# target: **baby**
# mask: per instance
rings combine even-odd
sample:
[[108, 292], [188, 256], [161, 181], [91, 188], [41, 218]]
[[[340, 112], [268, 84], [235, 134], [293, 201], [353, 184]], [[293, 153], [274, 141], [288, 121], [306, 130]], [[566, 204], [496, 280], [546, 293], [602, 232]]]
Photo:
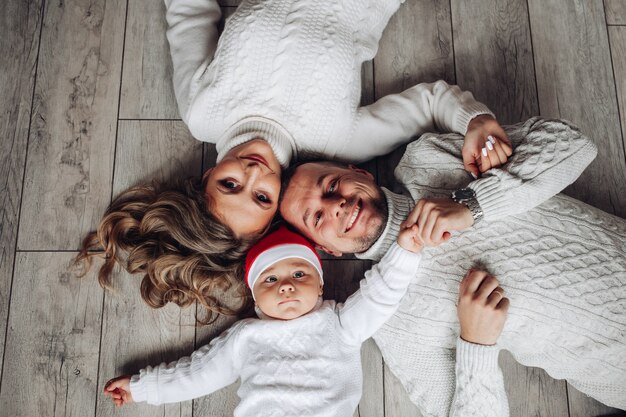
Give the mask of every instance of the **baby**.
[[[208, 345], [175, 362], [141, 370], [138, 375], [118, 377], [108, 382], [104, 390], [118, 406], [135, 401], [144, 401], [154, 405], [183, 401], [206, 395], [241, 379], [238, 394], [241, 400], [235, 411], [235, 416], [295, 415], [310, 416], [351, 416], [358, 405], [362, 389], [362, 376], [360, 354], [361, 344], [375, 332], [395, 311], [418, 267], [422, 245], [418, 239], [417, 226], [402, 229], [397, 241], [381, 261], [367, 272], [358, 290], [343, 303], [322, 300], [323, 273], [320, 259], [310, 242], [303, 237], [283, 227], [265, 237], [251, 249], [246, 258], [246, 281], [252, 292], [259, 318], [239, 321]], [[468, 351], [494, 348], [463, 342], [469, 346]], [[473, 354], [473, 360], [484, 360], [484, 355]], [[493, 325], [489, 336], [493, 337]]]

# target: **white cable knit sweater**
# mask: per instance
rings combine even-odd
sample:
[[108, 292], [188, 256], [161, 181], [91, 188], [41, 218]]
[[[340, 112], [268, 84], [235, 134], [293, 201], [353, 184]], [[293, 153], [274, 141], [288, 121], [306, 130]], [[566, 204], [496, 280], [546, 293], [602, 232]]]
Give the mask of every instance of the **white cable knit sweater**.
[[[145, 401], [155, 405], [187, 400], [208, 394], [241, 378], [241, 384], [238, 394], [241, 400], [234, 413], [235, 417], [248, 416], [323, 416], [344, 417], [352, 415], [358, 404], [362, 389], [362, 374], [359, 348], [395, 311], [419, 265], [421, 255], [409, 252], [394, 243], [381, 262], [366, 273], [359, 289], [342, 304], [325, 300], [319, 308], [295, 320], [249, 319], [238, 322], [220, 336], [188, 357], [154, 368], [148, 367], [132, 377], [130, 388], [134, 401]], [[459, 339], [455, 342], [457, 347], [457, 382], [459, 386], [452, 415], [457, 417], [486, 416], [500, 417], [508, 412], [501, 371], [497, 365], [498, 347], [470, 344]]]
[[219, 161], [230, 148], [254, 138], [263, 138], [271, 144], [282, 167], [299, 158], [322, 157], [357, 162], [387, 153], [417, 134], [435, 130], [465, 134], [470, 120], [480, 114], [492, 114], [485, 106], [475, 101], [472, 95], [442, 81], [430, 84], [420, 84], [399, 94], [386, 96], [369, 106], [358, 108], [361, 92], [361, 63], [374, 57], [382, 31], [401, 2], [397, 0], [244, 0], [227, 22], [218, 43], [217, 23], [220, 18], [220, 8], [215, 0], [166, 0], [168, 29], [167, 33], [174, 70], [174, 86], [181, 116], [196, 139], [216, 144]]
[[498, 343], [524, 365], [543, 368], [554, 378], [565, 379], [581, 391], [611, 406], [626, 409], [626, 221], [557, 193], [576, 179], [596, 154], [595, 146], [576, 129], [562, 122], [533, 119], [507, 129], [515, 148], [513, 155], [503, 169], [492, 169], [482, 178], [474, 182], [463, 167], [461, 152], [463, 138], [456, 135], [426, 135], [410, 145], [395, 172], [397, 179], [410, 192], [411, 198], [384, 190], [389, 208], [388, 224], [380, 239], [360, 257], [378, 259], [397, 234], [399, 223], [404, 220], [416, 201], [423, 197], [448, 197], [452, 191], [468, 185], [474, 189], [485, 214], [484, 220], [438, 247], [425, 249], [419, 270], [397, 312], [374, 337], [392, 371], [397, 375], [425, 416], [446, 416], [454, 390], [454, 349], [458, 327], [455, 304], [460, 280], [471, 267], [481, 265], [498, 277], [511, 302], [510, 313]]

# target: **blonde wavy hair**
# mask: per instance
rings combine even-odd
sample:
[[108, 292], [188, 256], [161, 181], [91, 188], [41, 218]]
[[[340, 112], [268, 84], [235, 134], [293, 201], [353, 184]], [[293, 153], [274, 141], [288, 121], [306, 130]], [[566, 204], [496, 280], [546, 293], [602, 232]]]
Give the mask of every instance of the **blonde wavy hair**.
[[[81, 277], [88, 273], [94, 257], [104, 258], [104, 262], [98, 272], [98, 281], [103, 288], [111, 290], [114, 265], [118, 264], [131, 274], [144, 274], [141, 284], [141, 296], [150, 307], [159, 308], [171, 302], [185, 308], [197, 301], [204, 309], [204, 314], [197, 314], [197, 321], [201, 324], [210, 324], [220, 315], [233, 315], [249, 314], [252, 308], [251, 296], [243, 280], [245, 255], [258, 236], [251, 238], [239, 238], [210, 212], [204, 192], [208, 175], [204, 179], [191, 178], [172, 186], [154, 183], [130, 188], [119, 195], [108, 208], [96, 231], [88, 233], [74, 262], [82, 267]], [[240, 299], [239, 307], [231, 307], [224, 302], [226, 292], [233, 288]]]

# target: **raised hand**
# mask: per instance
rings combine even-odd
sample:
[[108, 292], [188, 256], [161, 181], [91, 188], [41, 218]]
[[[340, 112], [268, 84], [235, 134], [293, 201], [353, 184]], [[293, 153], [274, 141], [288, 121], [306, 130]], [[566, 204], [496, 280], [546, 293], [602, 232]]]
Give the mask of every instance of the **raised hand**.
[[465, 169], [472, 174], [476, 179], [483, 173], [490, 169], [504, 165], [512, 154], [512, 149], [511, 144], [505, 132], [498, 122], [491, 115], [480, 115], [470, 121], [464, 141], [462, 153]]
[[422, 243], [428, 246], [437, 246], [448, 240], [451, 236], [450, 232], [463, 230], [472, 226], [474, 222], [471, 212], [465, 205], [456, 202], [451, 199], [420, 199], [405, 221], [401, 224], [401, 228], [408, 227], [417, 224]]
[[133, 399], [130, 390], [130, 383], [131, 375], [123, 375], [110, 380], [107, 382], [104, 388], [104, 393], [106, 396], [110, 396], [115, 405], [119, 407], [125, 404], [133, 403]]
[[471, 270], [460, 283], [458, 310], [462, 339], [468, 342], [484, 345], [494, 345], [502, 331], [506, 318], [510, 300], [504, 296], [504, 290], [500, 287], [497, 279], [484, 271]]

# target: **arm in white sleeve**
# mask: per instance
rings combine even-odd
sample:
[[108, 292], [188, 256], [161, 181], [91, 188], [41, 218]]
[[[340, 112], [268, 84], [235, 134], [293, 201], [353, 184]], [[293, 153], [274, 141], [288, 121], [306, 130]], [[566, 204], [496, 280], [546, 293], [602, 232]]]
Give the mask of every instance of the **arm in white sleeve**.
[[457, 86], [450, 86], [444, 80], [431, 83], [421, 83], [398, 94], [386, 95], [373, 104], [359, 108], [353, 131], [343, 150], [334, 157], [338, 159], [355, 162], [367, 160], [387, 153], [417, 136], [430, 131], [454, 132], [465, 135], [469, 122], [478, 115], [485, 114], [494, 115], [487, 107], [474, 99], [470, 92], [464, 92]]
[[173, 66], [173, 83], [180, 114], [184, 122], [188, 121], [187, 114], [190, 102], [197, 91], [196, 85], [199, 77], [212, 60], [216, 49], [219, 36], [217, 26], [221, 16], [221, 10], [216, 0], [165, 0], [166, 10], [166, 18], [168, 26], [167, 34]]
[[499, 347], [495, 346], [482, 346], [466, 342], [459, 338], [457, 342], [456, 377], [456, 388], [450, 412], [450, 417], [507, 417], [509, 413], [508, 403], [502, 373], [498, 364]]
[[130, 389], [134, 402], [145, 402], [155, 405], [185, 401], [209, 394], [236, 381], [239, 376], [240, 362], [238, 358], [238, 337], [246, 322], [242, 321], [235, 324], [209, 344], [197, 350], [189, 357], [184, 357], [168, 364], [164, 363], [156, 367], [147, 367], [131, 377]]
[[360, 344], [375, 333], [396, 311], [402, 298], [405, 294], [411, 279], [416, 275], [421, 257], [420, 253], [413, 253], [402, 248], [395, 242], [381, 261], [366, 272], [365, 277], [360, 283], [360, 289], [350, 296], [343, 305], [338, 306], [338, 313], [343, 333], [348, 341], [355, 344]]
[[410, 145], [395, 171], [397, 179], [406, 185], [415, 200], [425, 197], [449, 197], [452, 191], [466, 187], [473, 188], [486, 220], [495, 220], [530, 210], [563, 190], [569, 184], [573, 183], [595, 157], [597, 152], [595, 145], [576, 128], [563, 121], [532, 118], [525, 122], [512, 126], [505, 127], [513, 146], [513, 154], [504, 166], [486, 171], [480, 179], [472, 181], [470, 174], [464, 169], [462, 155], [463, 138], [457, 135], [426, 135]]

